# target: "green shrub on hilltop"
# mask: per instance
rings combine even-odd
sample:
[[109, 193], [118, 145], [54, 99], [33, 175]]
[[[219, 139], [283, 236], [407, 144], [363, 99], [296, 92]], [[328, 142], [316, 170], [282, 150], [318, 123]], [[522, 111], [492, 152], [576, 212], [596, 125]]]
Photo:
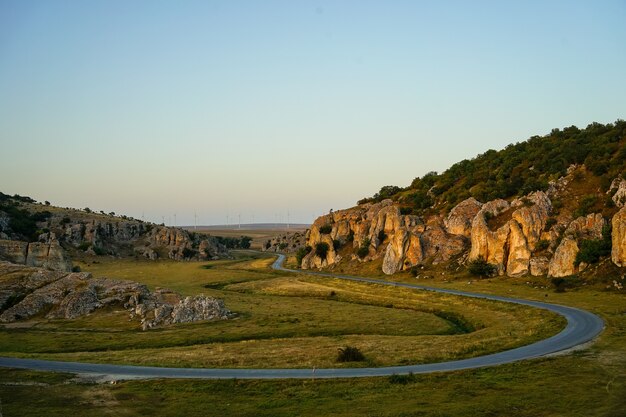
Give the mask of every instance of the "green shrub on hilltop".
[[547, 189], [549, 181], [565, 175], [568, 167], [573, 164], [585, 164], [591, 173], [599, 178], [606, 189], [610, 181], [626, 170], [626, 121], [618, 120], [608, 124], [593, 123], [582, 129], [572, 126], [562, 129], [554, 129], [546, 136], [534, 136], [525, 141], [509, 145], [499, 151], [489, 150], [473, 158], [458, 162], [442, 173], [430, 172], [420, 178], [415, 178], [409, 187], [384, 186], [374, 197], [361, 199], [358, 204], [389, 198], [413, 204], [419, 210], [430, 206], [428, 199], [447, 202], [449, 208], [470, 196], [482, 201], [525, 195], [533, 191]]

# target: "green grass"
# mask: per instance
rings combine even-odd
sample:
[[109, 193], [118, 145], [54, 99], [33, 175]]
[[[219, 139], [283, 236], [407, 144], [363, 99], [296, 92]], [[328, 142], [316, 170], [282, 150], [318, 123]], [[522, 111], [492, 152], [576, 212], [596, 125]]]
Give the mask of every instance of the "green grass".
[[[153, 269], [142, 279], [151, 286], [176, 287], [188, 294], [206, 292], [225, 298], [227, 305], [243, 315], [233, 322], [200, 323], [143, 333], [132, 329], [124, 317], [116, 324], [114, 310], [77, 321], [41, 323], [30, 329], [3, 329], [0, 337], [15, 350], [32, 350], [39, 355], [65, 359], [80, 358], [110, 362], [174, 362], [185, 366], [200, 363], [221, 363], [231, 366], [250, 366], [240, 357], [255, 357], [270, 364], [277, 351], [301, 362], [303, 352], [321, 352], [335, 359], [338, 346], [358, 346], [371, 364], [379, 364], [376, 354], [391, 355], [397, 363], [427, 361], [432, 353], [447, 349], [450, 356], [471, 356], [512, 342], [507, 332], [514, 332], [514, 343], [542, 336], [542, 326], [558, 328], [559, 323], [537, 310], [500, 303], [469, 300], [398, 289], [302, 276], [292, 277], [267, 270], [268, 260], [257, 259], [218, 263], [206, 270], [199, 264], [178, 264], [181, 268], [148, 264]], [[417, 375], [399, 384], [397, 378], [371, 378], [346, 380], [236, 381], [197, 381], [167, 380], [122, 382], [115, 385], [98, 385], [75, 381], [64, 375], [0, 369], [0, 398], [4, 415], [68, 415], [80, 408], [82, 415], [159, 415], [308, 416], [327, 415], [350, 416], [623, 416], [626, 405], [626, 296], [587, 288], [556, 295], [537, 283], [514, 279], [492, 279], [467, 283], [467, 279], [443, 282], [441, 278], [417, 281], [431, 285], [549, 301], [588, 309], [601, 315], [608, 326], [593, 346], [575, 354], [483, 369], [431, 375]], [[478, 330], [466, 334], [459, 329], [446, 336], [454, 324], [435, 315], [443, 311], [460, 315]], [[415, 334], [426, 328], [423, 323], [410, 326], [421, 315], [445, 323], [443, 335]], [[213, 326], [230, 326], [231, 341], [202, 343], [202, 337], [215, 337]], [[319, 330], [343, 329], [344, 335], [313, 335], [309, 325], [317, 324]], [[101, 342], [106, 335], [112, 338], [104, 351], [82, 350]], [[74, 353], [40, 353], [53, 339], [58, 352], [74, 348]], [[298, 329], [309, 333], [273, 339], [272, 334]], [[115, 263], [100, 266], [99, 274], [114, 272]], [[120, 270], [130, 279], [135, 273], [129, 264]], [[268, 336], [247, 341], [251, 330]], [[219, 289], [203, 287], [210, 282], [225, 284]], [[414, 282], [414, 278], [400, 274], [392, 278]], [[229, 269], [238, 275], [231, 281]], [[63, 340], [73, 334], [72, 344]], [[58, 337], [46, 340], [45, 333]], [[223, 347], [221, 355], [213, 346]], [[145, 347], [134, 346], [139, 340]]]
[[562, 321], [551, 313], [519, 306], [397, 288], [322, 278], [294, 276], [268, 269], [274, 258], [256, 256], [252, 259], [244, 252], [242, 258], [229, 261], [182, 263], [170, 261], [156, 262], [106, 259], [98, 263], [83, 264], [84, 270], [91, 270], [94, 275], [137, 280], [153, 287], [164, 286], [189, 295], [203, 293], [224, 299], [228, 308], [237, 313], [237, 319], [231, 320], [186, 324], [139, 332], [137, 321], [129, 321], [126, 311], [114, 308], [74, 320], [43, 320], [28, 328], [5, 328], [0, 330], [0, 351], [5, 355], [65, 360], [162, 366], [211, 367], [334, 367], [337, 348], [343, 345], [355, 345], [367, 355], [368, 361], [354, 366], [381, 366], [431, 362], [475, 356], [523, 345], [556, 333], [563, 325]]

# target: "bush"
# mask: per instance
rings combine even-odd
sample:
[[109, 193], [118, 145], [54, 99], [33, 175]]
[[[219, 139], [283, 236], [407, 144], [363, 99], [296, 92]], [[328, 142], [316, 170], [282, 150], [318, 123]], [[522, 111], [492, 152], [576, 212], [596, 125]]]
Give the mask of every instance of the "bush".
[[552, 278], [551, 281], [552, 284], [555, 288], [555, 292], [560, 293], [565, 292], [566, 282], [567, 281], [563, 278]]
[[346, 239], [346, 242], [351, 243], [354, 241], [354, 231], [352, 230], [350, 230]]
[[488, 277], [494, 275], [496, 271], [496, 266], [487, 262], [483, 257], [478, 257], [478, 258], [468, 263], [468, 270], [473, 276]]
[[417, 379], [415, 375], [411, 372], [409, 374], [405, 375], [392, 374], [389, 378], [389, 382], [392, 384], [398, 384], [405, 385], [409, 383], [413, 383], [417, 381]]
[[332, 226], [327, 224], [328, 225], [324, 225], [319, 228], [319, 232], [322, 234], [330, 234], [332, 230]]
[[539, 240], [536, 246], [535, 250], [537, 251], [541, 251], [546, 250], [549, 246], [549, 242], [548, 240], [542, 239], [543, 240]]
[[337, 360], [339, 362], [355, 362], [364, 361], [365, 357], [361, 351], [357, 347], [349, 346], [338, 349], [338, 353]]
[[585, 216], [590, 213], [592, 209], [595, 205], [597, 201], [597, 196], [593, 195], [585, 195], [581, 200], [578, 207], [574, 212], [574, 218], [578, 217]]
[[296, 260], [299, 267], [302, 263], [303, 258], [310, 252], [312, 248], [309, 246], [305, 246], [307, 247], [302, 247], [297, 250], [296, 255]]
[[85, 251], [92, 245], [88, 242], [82, 242], [77, 248], [80, 250]]
[[340, 240], [334, 239], [333, 242], [333, 248], [336, 252], [337, 251], [341, 248], [342, 245]]
[[184, 248], [182, 252], [183, 258], [188, 259], [195, 257], [198, 253], [197, 251], [189, 248]]
[[101, 256], [105, 255], [108, 253], [102, 248], [97, 246], [93, 246], [93, 250], [96, 255]]
[[362, 241], [361, 245], [357, 251], [357, 256], [360, 258], [365, 258], [369, 253], [369, 247], [371, 243], [370, 239], [367, 238]]
[[316, 244], [315, 250], [315, 254], [321, 259], [326, 259], [327, 254], [330, 248], [328, 244], [324, 242], [320, 242]]
[[400, 214], [403, 215], [408, 215], [413, 214], [413, 208], [409, 207], [401, 207], [400, 210]]

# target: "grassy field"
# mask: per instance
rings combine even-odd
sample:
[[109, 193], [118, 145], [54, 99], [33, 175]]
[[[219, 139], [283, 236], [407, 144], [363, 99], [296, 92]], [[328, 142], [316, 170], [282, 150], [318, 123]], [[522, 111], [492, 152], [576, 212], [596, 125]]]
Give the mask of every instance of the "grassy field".
[[[334, 359], [338, 346], [355, 345], [363, 350], [368, 360], [363, 365], [401, 364], [471, 356], [528, 342], [559, 330], [560, 321], [538, 310], [492, 302], [481, 302], [394, 288], [303, 276], [294, 277], [267, 269], [271, 259], [256, 258], [206, 263], [127, 263], [116, 261], [81, 266], [97, 275], [128, 278], [190, 294], [203, 293], [223, 297], [227, 305], [241, 317], [231, 322], [200, 323], [148, 332], [138, 332], [126, 318], [113, 311], [79, 320], [44, 322], [27, 329], [3, 329], [0, 333], [0, 348], [4, 354], [123, 363], [174, 364], [178, 366], [336, 366]], [[436, 416], [623, 416], [626, 405], [626, 301], [623, 295], [586, 288], [559, 294], [523, 280], [496, 279], [479, 281], [434, 279], [416, 281], [431, 285], [544, 300], [585, 308], [602, 315], [608, 326], [595, 345], [575, 354], [478, 370], [432, 375], [328, 381], [130, 381], [108, 386], [72, 380], [70, 376], [0, 369], [0, 398], [4, 415], [65, 415], [80, 406], [85, 415], [313, 415]], [[393, 278], [417, 282], [406, 273]]]

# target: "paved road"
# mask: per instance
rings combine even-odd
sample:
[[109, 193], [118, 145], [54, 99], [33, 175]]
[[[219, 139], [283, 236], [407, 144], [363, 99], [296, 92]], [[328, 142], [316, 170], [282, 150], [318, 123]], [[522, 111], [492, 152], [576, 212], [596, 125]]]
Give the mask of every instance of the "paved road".
[[[567, 326], [560, 333], [549, 338], [526, 346], [493, 354], [461, 360], [429, 364], [374, 368], [322, 369], [220, 369], [145, 367], [37, 360], [0, 357], [0, 366], [7, 367], [82, 374], [104, 379], [186, 378], [205, 379], [275, 379], [298, 378], [344, 378], [386, 376], [397, 374], [442, 372], [491, 366], [544, 356], [572, 348], [590, 341], [603, 331], [603, 322], [598, 316], [580, 309], [540, 302], [417, 285], [384, 281], [350, 276], [311, 272], [305, 272], [312, 275], [402, 287], [526, 305], [552, 311], [567, 318]], [[280, 255], [272, 267], [278, 270], [300, 273], [304, 271], [290, 270], [282, 267], [285, 257]]]

